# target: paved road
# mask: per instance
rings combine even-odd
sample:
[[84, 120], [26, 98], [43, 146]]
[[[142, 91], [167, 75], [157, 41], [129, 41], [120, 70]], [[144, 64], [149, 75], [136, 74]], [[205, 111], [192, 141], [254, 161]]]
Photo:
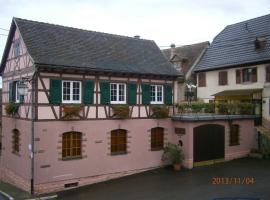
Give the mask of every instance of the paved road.
[[[270, 200], [270, 160], [260, 160], [247, 158], [205, 167], [198, 167], [191, 170], [184, 170], [176, 172], [168, 168], [165, 168], [126, 177], [105, 182], [83, 187], [68, 191], [58, 193], [58, 199], [65, 200], [72, 200], [76, 199], [81, 200], [163, 200], [210, 200], [223, 197], [248, 197], [259, 198], [265, 200]], [[215, 180], [217, 184], [213, 184], [214, 177], [218, 177]]]

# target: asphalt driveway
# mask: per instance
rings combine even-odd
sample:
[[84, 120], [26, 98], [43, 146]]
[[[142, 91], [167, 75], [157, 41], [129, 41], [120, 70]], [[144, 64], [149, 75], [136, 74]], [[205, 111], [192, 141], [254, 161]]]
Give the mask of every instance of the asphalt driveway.
[[209, 166], [195, 168], [191, 170], [184, 170], [176, 172], [169, 168], [165, 168], [154, 170], [139, 174], [100, 183], [58, 193], [58, 199], [69, 200], [79, 199], [84, 200], [94, 199], [95, 200], [194, 200], [210, 200], [218, 198], [232, 197], [253, 198], [266, 200], [270, 200], [270, 160], [261, 160], [246, 158]]

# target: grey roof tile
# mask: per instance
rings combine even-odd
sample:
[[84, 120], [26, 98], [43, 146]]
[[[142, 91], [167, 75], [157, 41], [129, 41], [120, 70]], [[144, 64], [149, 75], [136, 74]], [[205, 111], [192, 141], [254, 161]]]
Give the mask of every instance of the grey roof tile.
[[19, 29], [23, 39], [30, 54], [36, 63], [41, 64], [51, 65], [55, 67], [60, 66], [86, 68], [101, 71], [108, 71], [129, 73], [163, 75], [175, 76], [177, 72], [171, 65], [163, 55], [154, 41], [110, 34], [79, 29], [62, 26], [16, 18], [14, 19]]
[[[196, 67], [194, 71], [204, 71], [227, 67], [231, 67], [246, 64], [259, 62], [270, 61], [270, 15], [266, 15], [261, 17], [260, 17], [227, 26], [226, 26], [224, 30], [217, 35]], [[256, 37], [266, 37], [266, 44], [265, 48], [260, 50], [256, 50], [254, 44]]]

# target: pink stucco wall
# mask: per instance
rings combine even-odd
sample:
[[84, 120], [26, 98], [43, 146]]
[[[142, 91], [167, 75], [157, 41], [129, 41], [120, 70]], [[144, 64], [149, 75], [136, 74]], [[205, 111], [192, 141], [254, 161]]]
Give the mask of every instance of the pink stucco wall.
[[[236, 120], [232, 123], [240, 125], [240, 145], [236, 146], [229, 146], [229, 125], [228, 121], [215, 121], [193, 122], [173, 121], [170, 119], [130, 119], [126, 120], [105, 120], [73, 121], [57, 121], [35, 122], [35, 183], [41, 192], [46, 192], [50, 184], [57, 185], [57, 188], [51, 187], [49, 191], [60, 190], [64, 189], [64, 183], [80, 181], [80, 185], [91, 183], [85, 179], [100, 177], [99, 180], [106, 180], [114, 174], [118, 176], [134, 171], [140, 171], [159, 167], [165, 164], [161, 161], [162, 151], [151, 151], [150, 128], [159, 127], [165, 128], [165, 143], [168, 142], [178, 143], [181, 139], [183, 143], [183, 151], [185, 158], [183, 165], [188, 168], [193, 168], [193, 128], [205, 124], [218, 124], [225, 127], [225, 160], [246, 156], [252, 148], [256, 146], [255, 132], [253, 126], [253, 120]], [[26, 180], [30, 180], [30, 171], [31, 167], [30, 163], [28, 145], [30, 142], [30, 121], [16, 120], [15, 119], [3, 118], [3, 123], [7, 124], [3, 127], [4, 139], [4, 150], [1, 159], [1, 167], [7, 168]], [[82, 158], [75, 160], [62, 160], [62, 133], [71, 131], [75, 131], [82, 132], [83, 136], [82, 147]], [[110, 155], [110, 131], [119, 128], [128, 130], [128, 143], [127, 154], [119, 155]], [[11, 153], [11, 130], [15, 127], [21, 131], [21, 149], [20, 156]], [[175, 127], [186, 129], [186, 134], [182, 136], [175, 134]]]
[[[42, 168], [38, 167], [36, 171], [36, 184], [41, 183], [50, 182], [89, 176], [94, 176], [138, 169], [156, 167], [162, 165], [161, 156], [163, 151], [150, 151], [150, 129], [159, 126], [165, 128], [165, 135], [166, 141], [170, 141], [172, 142], [176, 140], [176, 135], [172, 134], [173, 130], [171, 119], [165, 120], [156, 120], [150, 119], [144, 120], [134, 119], [132, 120], [106, 120], [94, 121], [72, 122], [38, 122], [35, 127], [36, 131], [36, 137], [40, 138], [40, 141], [36, 143], [36, 148], [39, 150], [45, 150], [45, 152], [37, 155], [36, 160], [39, 164], [37, 165], [50, 165], [50, 168]], [[61, 138], [63, 132], [72, 131], [72, 130], [82, 132], [83, 134], [83, 158], [78, 160], [61, 161]], [[128, 153], [123, 155], [110, 155], [110, 131], [119, 128], [128, 130]]]
[[[19, 176], [26, 180], [30, 180], [31, 174], [30, 175], [31, 169], [31, 165], [30, 153], [28, 147], [29, 144], [31, 144], [31, 122], [29, 121], [7, 118], [3, 117], [2, 120], [3, 125], [2, 132], [2, 145], [1, 164], [1, 168], [6, 168], [14, 172]], [[20, 132], [20, 139], [19, 143], [20, 145], [20, 149], [19, 154], [16, 154], [12, 153], [12, 135], [13, 137], [12, 131], [14, 128], [18, 129]]]
[[252, 120], [235, 120], [234, 119], [233, 124], [238, 124], [240, 127], [240, 133], [239, 135], [240, 145], [234, 146], [230, 146], [229, 143], [229, 125], [228, 121], [214, 121], [188, 122], [174, 121], [173, 124], [174, 127], [182, 128], [186, 128], [186, 134], [180, 137], [183, 142], [183, 151], [185, 156], [184, 165], [189, 168], [193, 168], [193, 129], [196, 127], [206, 124], [216, 124], [221, 125], [225, 127], [225, 160], [229, 160], [241, 157], [247, 156], [250, 151], [250, 149], [255, 147], [256, 145], [256, 139], [254, 127], [254, 121]]

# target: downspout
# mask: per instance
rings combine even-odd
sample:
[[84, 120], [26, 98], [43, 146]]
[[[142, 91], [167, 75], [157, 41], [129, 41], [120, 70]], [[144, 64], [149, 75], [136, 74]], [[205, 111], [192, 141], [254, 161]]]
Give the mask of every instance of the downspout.
[[35, 142], [34, 126], [36, 110], [35, 107], [36, 100], [35, 96], [36, 92], [36, 82], [37, 68], [38, 67], [34, 66], [34, 72], [33, 77], [31, 81], [31, 97], [32, 95], [31, 102], [31, 156], [30, 154], [31, 158], [31, 194], [34, 195], [34, 174], [35, 170], [34, 165], [35, 145], [34, 140]]

